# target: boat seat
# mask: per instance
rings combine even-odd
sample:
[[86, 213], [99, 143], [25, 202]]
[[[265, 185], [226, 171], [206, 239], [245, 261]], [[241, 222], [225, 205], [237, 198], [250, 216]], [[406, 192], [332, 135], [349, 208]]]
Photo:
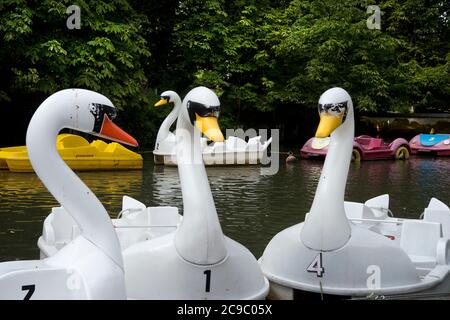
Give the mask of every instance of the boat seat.
[[356, 142], [363, 146], [367, 147], [370, 142], [370, 138], [361, 138], [357, 137], [359, 138], [355, 138]]
[[43, 233], [42, 235], [46, 242], [51, 245], [55, 245], [58, 249], [62, 247], [71, 241], [75, 238], [80, 234], [80, 230], [78, 226], [75, 222], [71, 215], [62, 207], [56, 207], [52, 209], [51, 214], [45, 219], [44, 224]]
[[245, 151], [247, 147], [247, 143], [242, 139], [238, 137], [232, 136], [225, 140], [226, 150], [233, 151]]
[[214, 152], [219, 152], [217, 153], [224, 152], [226, 151], [226, 146], [224, 142], [217, 141], [219, 142], [214, 142], [212, 146], [213, 153]]
[[380, 221], [385, 219], [387, 215], [385, 213], [384, 215], [380, 213], [382, 211], [378, 210], [375, 210], [371, 208], [365, 204], [355, 202], [345, 201], [344, 203], [344, 207], [346, 214], [347, 218], [351, 220], [354, 219], [361, 219], [380, 220]]
[[149, 224], [152, 226], [151, 231], [152, 236], [154, 237], [166, 234], [171, 231], [175, 230], [181, 220], [181, 216], [178, 213], [178, 208], [176, 207], [165, 206], [165, 207], [148, 207], [149, 217]]
[[403, 222], [400, 242], [400, 246], [408, 255], [416, 267], [425, 268], [433, 268], [436, 266], [438, 253], [438, 244], [441, 239], [442, 241], [442, 228], [440, 223], [423, 221], [424, 220], [406, 220]]
[[262, 145], [261, 142], [261, 136], [256, 136], [249, 139], [247, 143], [247, 149], [250, 150], [256, 150], [260, 149]]
[[381, 219], [385, 219], [388, 217], [389, 207], [389, 196], [388, 194], [384, 194], [370, 199], [365, 202], [364, 204], [371, 209], [375, 217]]
[[370, 150], [373, 149], [380, 147], [383, 145], [383, 139], [379, 138], [375, 138], [364, 136], [359, 136], [361, 137], [356, 137], [355, 140], [356, 142], [364, 147], [364, 149]]
[[435, 222], [440, 223], [442, 226], [443, 237], [450, 238], [450, 211], [448, 210], [439, 210], [426, 208], [424, 212], [424, 221]]
[[383, 141], [382, 139], [374, 138], [375, 139], [371, 139], [370, 143], [367, 145], [367, 149], [371, 150], [372, 149], [378, 148], [382, 146]]
[[443, 238], [439, 240], [437, 248], [437, 263], [440, 265], [446, 265], [450, 264], [450, 240], [447, 238]]

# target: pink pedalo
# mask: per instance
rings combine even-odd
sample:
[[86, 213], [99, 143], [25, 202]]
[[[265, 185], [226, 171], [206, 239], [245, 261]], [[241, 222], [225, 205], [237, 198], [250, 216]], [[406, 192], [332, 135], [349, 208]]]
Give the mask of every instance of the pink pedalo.
[[420, 134], [411, 139], [409, 145], [412, 153], [415, 154], [419, 153], [422, 154], [431, 154], [439, 156], [450, 156], [450, 134]]

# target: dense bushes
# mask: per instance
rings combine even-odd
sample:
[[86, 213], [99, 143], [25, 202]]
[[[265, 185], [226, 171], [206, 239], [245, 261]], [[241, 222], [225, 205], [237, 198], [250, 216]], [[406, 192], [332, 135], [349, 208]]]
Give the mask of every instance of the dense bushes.
[[[2, 144], [22, 143], [26, 126], [34, 110], [47, 95], [65, 87], [83, 87], [101, 92], [109, 97], [122, 111], [118, 120], [145, 146], [151, 147], [158, 127], [164, 115], [150, 107], [157, 98], [157, 93], [166, 89], [177, 90], [181, 95], [194, 85], [206, 85], [216, 89], [224, 106], [222, 126], [237, 126], [280, 125], [294, 109], [301, 115], [303, 108], [314, 108], [321, 92], [331, 86], [341, 86], [349, 90], [359, 111], [448, 110], [450, 98], [450, 34], [448, 1], [432, 0], [377, 1], [382, 11], [381, 30], [367, 29], [367, 7], [372, 1], [295, 0], [289, 1], [224, 0], [140, 1], [125, 0], [103, 1], [19, 1], [1, 0], [0, 5], [0, 110]], [[81, 30], [68, 30], [66, 7], [76, 3], [81, 9]]]

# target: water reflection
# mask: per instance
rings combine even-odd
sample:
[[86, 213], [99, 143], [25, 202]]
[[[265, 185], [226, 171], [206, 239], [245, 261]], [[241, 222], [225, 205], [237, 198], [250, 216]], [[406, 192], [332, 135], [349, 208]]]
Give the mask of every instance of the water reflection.
[[[0, 261], [35, 258], [39, 257], [36, 242], [41, 233], [43, 221], [53, 207], [59, 205], [43, 185], [34, 173], [14, 173], [0, 170]], [[112, 217], [116, 216], [121, 208], [122, 195], [126, 194], [131, 196], [138, 197], [142, 188], [142, 171], [137, 171], [97, 172], [83, 172], [79, 173], [80, 178], [87, 184], [102, 202]]]
[[[322, 167], [322, 161], [303, 161], [281, 166], [278, 174], [271, 176], [261, 176], [259, 167], [208, 167], [207, 171], [220, 220], [225, 234], [245, 245], [258, 257], [270, 239], [279, 231], [303, 220], [305, 214], [310, 208]], [[414, 158], [409, 161], [374, 161], [351, 165], [346, 193], [346, 200], [361, 201], [388, 192], [391, 197], [391, 207], [397, 217], [418, 217], [433, 195], [450, 205], [450, 195], [447, 191], [449, 180], [450, 159]], [[43, 186], [34, 174], [23, 174], [0, 171], [0, 261], [37, 258], [38, 254], [36, 242], [42, 228], [42, 221], [57, 203]], [[121, 210], [122, 195], [128, 195], [137, 199], [149, 206], [172, 205], [182, 210], [182, 199], [178, 176], [177, 168], [160, 166], [154, 167], [150, 156], [144, 156], [144, 167], [143, 171], [91, 172], [82, 172], [78, 174], [103, 203], [111, 216], [115, 216]]]

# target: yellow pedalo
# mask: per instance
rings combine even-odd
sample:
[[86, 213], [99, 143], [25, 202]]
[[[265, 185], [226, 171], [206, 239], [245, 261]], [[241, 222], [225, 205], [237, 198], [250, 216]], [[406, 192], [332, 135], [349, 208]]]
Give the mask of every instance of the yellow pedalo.
[[[118, 170], [141, 169], [143, 165], [143, 159], [141, 155], [135, 152], [129, 150], [116, 142], [106, 143], [101, 140], [96, 140], [90, 143], [81, 136], [70, 134], [60, 134], [57, 138], [56, 146], [59, 153], [62, 158], [72, 170], [84, 171], [99, 170]], [[13, 172], [34, 172], [29, 160], [27, 150], [25, 146], [3, 148], [0, 149], [0, 169], [8, 169]]]

